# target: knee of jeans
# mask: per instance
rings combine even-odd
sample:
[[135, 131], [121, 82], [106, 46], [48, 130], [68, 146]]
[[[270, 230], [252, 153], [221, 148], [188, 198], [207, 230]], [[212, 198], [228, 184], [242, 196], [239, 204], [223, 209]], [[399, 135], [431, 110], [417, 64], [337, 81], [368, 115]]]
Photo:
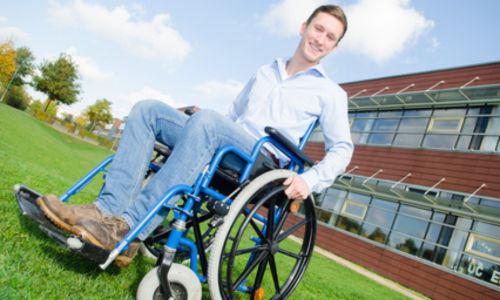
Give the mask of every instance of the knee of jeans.
[[201, 129], [206, 130], [210, 128], [214, 128], [212, 127], [217, 124], [221, 117], [223, 116], [216, 112], [211, 110], [206, 109], [198, 112], [192, 115], [188, 120], [187, 126], [191, 129]]
[[158, 108], [166, 106], [167, 104], [158, 100], [149, 99], [147, 100], [142, 100], [138, 102], [133, 106], [129, 115], [133, 115], [138, 114], [143, 115], [147, 114], [151, 112], [157, 111]]

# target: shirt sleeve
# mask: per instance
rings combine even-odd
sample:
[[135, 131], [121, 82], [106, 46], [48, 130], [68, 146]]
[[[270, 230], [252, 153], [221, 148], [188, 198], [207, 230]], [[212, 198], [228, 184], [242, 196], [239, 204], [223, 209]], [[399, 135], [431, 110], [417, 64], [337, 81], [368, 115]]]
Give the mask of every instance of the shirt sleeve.
[[244, 112], [248, 104], [250, 91], [252, 90], [255, 80], [255, 76], [251, 78], [250, 79], [239, 94], [232, 103], [229, 108], [228, 112], [226, 113], [226, 117], [230, 118], [231, 120], [236, 121]]
[[339, 91], [331, 98], [325, 99], [319, 121], [323, 134], [326, 154], [321, 161], [300, 175], [306, 182], [311, 192], [318, 193], [330, 186], [338, 175], [344, 172], [351, 159], [354, 147], [352, 142], [350, 133], [347, 109], [347, 94], [343, 91]]

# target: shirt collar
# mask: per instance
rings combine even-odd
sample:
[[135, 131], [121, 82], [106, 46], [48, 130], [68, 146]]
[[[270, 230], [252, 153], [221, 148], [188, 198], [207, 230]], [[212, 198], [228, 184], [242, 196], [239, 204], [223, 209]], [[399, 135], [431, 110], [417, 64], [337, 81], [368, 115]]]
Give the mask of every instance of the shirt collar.
[[[286, 70], [286, 64], [290, 58], [277, 58], [275, 61], [275, 66], [277, 70], [280, 75], [281, 80], [285, 80], [290, 77], [287, 73]], [[302, 72], [298, 73], [299, 74], [308, 74], [306, 73], [319, 77], [329, 78], [327, 77], [324, 67], [320, 64], [318, 64]]]

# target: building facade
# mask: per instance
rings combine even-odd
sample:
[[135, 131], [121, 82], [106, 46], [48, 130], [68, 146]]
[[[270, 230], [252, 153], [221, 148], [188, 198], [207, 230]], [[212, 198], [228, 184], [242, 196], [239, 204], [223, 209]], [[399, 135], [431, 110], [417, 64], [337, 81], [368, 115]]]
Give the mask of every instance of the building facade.
[[[331, 188], [316, 197], [319, 226], [318, 230], [317, 245], [435, 299], [461, 299], [500, 298], [500, 62], [340, 84], [349, 94], [349, 117], [355, 150], [353, 158], [345, 173], [337, 179]], [[316, 161], [324, 156], [321, 129], [317, 129], [305, 151]]]

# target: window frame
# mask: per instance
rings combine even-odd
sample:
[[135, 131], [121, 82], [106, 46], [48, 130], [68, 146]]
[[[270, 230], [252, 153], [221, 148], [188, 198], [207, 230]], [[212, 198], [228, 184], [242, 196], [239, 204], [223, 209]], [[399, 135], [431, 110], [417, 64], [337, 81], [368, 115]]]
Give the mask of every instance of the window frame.
[[492, 261], [496, 263], [500, 263], [500, 258], [492, 255], [475, 250], [471, 247], [473, 246], [475, 241], [480, 240], [482, 240], [500, 245], [500, 240], [499, 240], [483, 235], [477, 233], [471, 232], [468, 237], [464, 251], [466, 253], [486, 259]]
[[[431, 116], [429, 124], [426, 133], [455, 133], [460, 134], [464, 123], [464, 116], [458, 117], [460, 116]], [[434, 128], [436, 121], [448, 121], [450, 120], [458, 120], [459, 122], [456, 129], [444, 129]]]
[[[363, 221], [366, 215], [368, 207], [368, 204], [362, 203], [359, 202], [354, 200], [348, 199], [346, 199], [343, 204], [340, 214], [340, 215]], [[363, 211], [362, 216], [357, 216], [359, 215], [352, 214], [346, 211], [348, 205], [351, 205], [359, 207], [363, 209]]]

